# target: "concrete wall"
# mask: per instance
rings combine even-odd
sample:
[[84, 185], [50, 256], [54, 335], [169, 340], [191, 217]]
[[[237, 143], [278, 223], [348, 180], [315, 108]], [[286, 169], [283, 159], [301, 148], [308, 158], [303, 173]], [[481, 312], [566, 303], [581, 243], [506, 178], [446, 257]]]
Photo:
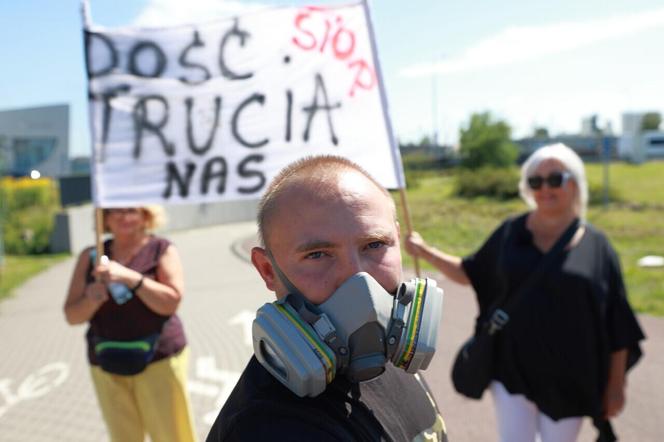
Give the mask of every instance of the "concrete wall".
[[[165, 232], [198, 228], [227, 223], [255, 220], [257, 211], [258, 199], [250, 201], [237, 201], [211, 204], [189, 205], [174, 205], [164, 207], [168, 223], [159, 232]], [[94, 210], [91, 204], [67, 208], [56, 216], [54, 231], [51, 238], [51, 251], [58, 253], [65, 252], [77, 254], [86, 247], [91, 245], [95, 242], [94, 227]]]
[[51, 237], [50, 246], [52, 252], [59, 253], [68, 253], [77, 254], [86, 247], [94, 244], [95, 239], [94, 230], [94, 212], [91, 205], [83, 205], [85, 206], [70, 207], [56, 215], [54, 230]]

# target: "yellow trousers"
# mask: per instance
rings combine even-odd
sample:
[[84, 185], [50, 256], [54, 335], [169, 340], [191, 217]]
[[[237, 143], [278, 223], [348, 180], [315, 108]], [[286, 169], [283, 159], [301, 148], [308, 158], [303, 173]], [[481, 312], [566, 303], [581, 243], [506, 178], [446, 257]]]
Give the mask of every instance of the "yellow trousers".
[[171, 357], [149, 364], [144, 371], [136, 375], [128, 376], [117, 375], [105, 372], [99, 366], [91, 366], [92, 379], [103, 416], [113, 442], [144, 442], [146, 432], [153, 442], [182, 442], [197, 441], [186, 385], [189, 350], [185, 348], [182, 352]]

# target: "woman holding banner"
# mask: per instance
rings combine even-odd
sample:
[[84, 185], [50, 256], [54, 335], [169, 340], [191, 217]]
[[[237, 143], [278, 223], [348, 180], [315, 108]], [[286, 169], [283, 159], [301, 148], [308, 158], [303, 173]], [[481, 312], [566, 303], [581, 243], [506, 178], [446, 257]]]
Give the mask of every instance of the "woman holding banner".
[[522, 198], [533, 210], [503, 222], [476, 253], [464, 258], [449, 255], [429, 245], [415, 232], [407, 238], [406, 247], [411, 255], [422, 257], [455, 282], [474, 287], [480, 309], [478, 323], [483, 325], [497, 309], [503, 310], [495, 339], [490, 388], [495, 405], [500, 441], [535, 441], [538, 435], [543, 442], [577, 440], [583, 416], [593, 417], [603, 441], [614, 440], [607, 420], [617, 415], [625, 404], [626, 371], [641, 357], [639, 342], [644, 336], [628, 302], [617, 255], [604, 234], [584, 222], [588, 198], [587, 185], [583, 163], [573, 150], [561, 143], [537, 149], [522, 166], [519, 188]]
[[73, 273], [64, 307], [67, 322], [71, 324], [90, 323], [86, 335], [88, 356], [93, 381], [102, 412], [113, 441], [143, 441], [146, 432], [154, 442], [169, 441], [192, 441], [196, 438], [186, 386], [188, 351], [182, 324], [176, 313], [183, 294], [183, 272], [177, 249], [168, 240], [149, 234], [162, 220], [162, 210], [156, 207], [103, 209], [103, 227], [112, 237], [103, 244], [103, 256], [97, 261], [95, 248], [91, 247], [81, 253]]

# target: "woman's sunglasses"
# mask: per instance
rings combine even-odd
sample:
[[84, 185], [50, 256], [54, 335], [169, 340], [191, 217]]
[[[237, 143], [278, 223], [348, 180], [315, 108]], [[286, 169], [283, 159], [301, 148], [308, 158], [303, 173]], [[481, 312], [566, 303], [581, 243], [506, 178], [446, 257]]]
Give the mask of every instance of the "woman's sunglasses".
[[533, 190], [537, 190], [541, 189], [544, 183], [546, 182], [550, 188], [559, 188], [564, 185], [572, 177], [571, 173], [566, 171], [562, 172], [552, 172], [549, 176], [545, 177], [535, 175], [528, 177], [527, 182], [529, 187]]

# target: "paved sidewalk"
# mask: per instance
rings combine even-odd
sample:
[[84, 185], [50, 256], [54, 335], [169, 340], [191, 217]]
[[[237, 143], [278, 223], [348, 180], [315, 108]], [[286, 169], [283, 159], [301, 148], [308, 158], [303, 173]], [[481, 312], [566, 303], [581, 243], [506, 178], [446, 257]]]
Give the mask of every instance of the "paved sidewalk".
[[[61, 308], [75, 259], [71, 258], [35, 277], [18, 290], [13, 298], [0, 303], [0, 442], [32, 441], [108, 441], [92, 388], [84, 348], [84, 326], [70, 327], [65, 323]], [[203, 440], [212, 422], [251, 354], [250, 325], [257, 307], [273, 299], [247, 260], [247, 250], [253, 243], [254, 223], [240, 223], [174, 233], [167, 235], [178, 247], [184, 262], [187, 290], [180, 312], [191, 347], [190, 389], [199, 438]], [[495, 441], [493, 410], [488, 395], [480, 402], [466, 400], [453, 392], [449, 379], [449, 370], [454, 353], [470, 332], [475, 311], [474, 299], [470, 290], [440, 279], [439, 283], [446, 291], [438, 352], [425, 376], [432, 388], [447, 423], [451, 442]], [[664, 367], [664, 320], [643, 315], [640, 319], [648, 337], [644, 349], [646, 356], [629, 377], [628, 408], [614, 423], [622, 441], [664, 441], [664, 431], [659, 428], [664, 419], [664, 382], [659, 381]], [[594, 441], [594, 430], [586, 423], [581, 441]]]

